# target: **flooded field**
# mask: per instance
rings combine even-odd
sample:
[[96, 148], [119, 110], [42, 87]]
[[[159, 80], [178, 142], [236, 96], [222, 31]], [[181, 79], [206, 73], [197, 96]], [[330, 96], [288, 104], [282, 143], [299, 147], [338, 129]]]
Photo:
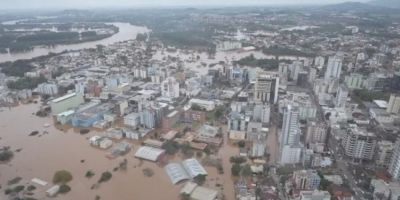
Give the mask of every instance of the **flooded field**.
[[[70, 171], [74, 178], [69, 184], [72, 190], [65, 195], [59, 195], [54, 199], [72, 199], [77, 200], [82, 199], [87, 200], [94, 199], [97, 195], [104, 199], [132, 200], [179, 199], [179, 192], [183, 184], [173, 185], [162, 167], [147, 161], [141, 162], [133, 156], [138, 147], [138, 143], [132, 143], [134, 147], [127, 155], [111, 160], [105, 157], [108, 151], [98, 149], [90, 146], [87, 140], [91, 135], [100, 134], [93, 131], [83, 136], [71, 129], [64, 132], [57, 129], [53, 126], [45, 128], [43, 124], [52, 124], [52, 118], [38, 118], [32, 114], [38, 110], [39, 105], [30, 104], [28, 105], [21, 105], [10, 110], [4, 108], [0, 115], [0, 147], [9, 146], [14, 151], [20, 148], [20, 152], [14, 152], [14, 158], [8, 163], [0, 165], [0, 199], [7, 199], [4, 193], [5, 189], [22, 184], [26, 186], [34, 184], [30, 181], [33, 178], [39, 178], [49, 183], [45, 186], [36, 185], [33, 197], [40, 199], [51, 199], [45, 196], [45, 191], [52, 186], [52, 177], [56, 171], [64, 169]], [[214, 167], [205, 167], [209, 174], [205, 186], [216, 189], [224, 193], [227, 199], [234, 199], [233, 181], [230, 175], [230, 168], [229, 157], [238, 153], [237, 148], [228, 144], [221, 149], [218, 156], [222, 158], [225, 173], [220, 175]], [[110, 181], [103, 183], [96, 189], [90, 189], [99, 179], [101, 173], [107, 171], [112, 172], [112, 177]], [[113, 171], [125, 157], [128, 161], [127, 171]], [[7, 186], [7, 182], [18, 176], [23, 178], [20, 183], [12, 186]], [[143, 168], [150, 168], [155, 172], [152, 177], [143, 176]], [[85, 173], [91, 169], [96, 175], [91, 178], [86, 178]], [[39, 131], [38, 135], [28, 136], [33, 131]], [[224, 185], [223, 189], [216, 186], [218, 184]], [[45, 130], [49, 134], [42, 134]]]

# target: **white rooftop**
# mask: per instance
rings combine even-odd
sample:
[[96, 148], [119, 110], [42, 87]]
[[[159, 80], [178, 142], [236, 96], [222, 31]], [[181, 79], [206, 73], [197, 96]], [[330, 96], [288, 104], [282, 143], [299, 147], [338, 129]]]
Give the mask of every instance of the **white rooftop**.
[[165, 150], [157, 148], [145, 146], [141, 147], [140, 147], [135, 154], [135, 158], [136, 157], [152, 161], [156, 162], [160, 155], [162, 155], [165, 151]]
[[388, 102], [383, 100], [373, 100], [374, 103], [380, 108], [387, 108], [388, 104]]
[[190, 197], [194, 200], [214, 200], [216, 199], [218, 195], [218, 191], [216, 191], [212, 189], [207, 188], [199, 186], [195, 188], [195, 189], [192, 193]]
[[70, 94], [65, 95], [61, 97], [55, 99], [51, 101], [54, 103], [57, 103], [61, 101], [63, 101], [72, 97], [76, 96], [78, 94], [74, 93], [70, 93]]

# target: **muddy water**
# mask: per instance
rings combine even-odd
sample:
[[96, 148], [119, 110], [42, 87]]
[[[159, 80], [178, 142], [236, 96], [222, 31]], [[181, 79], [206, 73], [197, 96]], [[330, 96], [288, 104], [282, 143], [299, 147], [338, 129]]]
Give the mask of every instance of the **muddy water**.
[[[0, 183], [3, 187], [0, 192], [0, 199], [7, 199], [4, 195], [4, 189], [7, 188], [7, 181], [17, 176], [23, 177], [23, 183], [27, 182], [35, 177], [42, 179], [50, 183], [54, 172], [61, 169], [65, 169], [71, 172], [74, 178], [69, 184], [72, 188], [71, 192], [65, 195], [59, 195], [56, 199], [88, 200], [94, 199], [97, 194], [103, 199], [109, 200], [125, 200], [178, 199], [179, 191], [181, 186], [173, 186], [163, 169], [155, 164], [148, 162], [144, 162], [142, 166], [138, 167], [139, 161], [132, 157], [138, 146], [124, 157], [128, 159], [128, 168], [126, 172], [112, 172], [114, 167], [116, 167], [123, 158], [119, 158], [111, 160], [105, 157], [108, 152], [88, 146], [87, 138], [97, 133], [92, 132], [83, 136], [75, 133], [71, 130], [67, 132], [62, 132], [53, 127], [44, 128], [43, 124], [52, 122], [50, 118], [37, 118], [31, 114], [38, 109], [38, 105], [24, 105], [0, 112], [0, 146], [10, 146], [12, 150], [22, 148], [21, 152], [15, 154], [13, 160], [6, 164], [0, 164]], [[98, 189], [90, 190], [91, 186], [99, 179], [101, 173], [108, 170], [114, 174], [112, 178], [109, 182], [103, 183]], [[37, 185], [37, 189], [34, 197], [41, 199], [47, 199], [43, 193], [52, 186], [50, 184], [44, 187]], [[144, 177], [142, 170], [145, 166], [154, 170], [154, 177]], [[28, 136], [32, 130], [37, 130], [41, 132], [46, 130], [50, 133], [40, 136]], [[87, 170], [93, 170], [96, 175], [90, 179], [84, 177]], [[80, 160], [86, 160], [82, 164]]]
[[[212, 64], [219, 63], [217, 62], [223, 61], [227, 63], [234, 61], [240, 60], [242, 58], [249, 56], [253, 54], [255, 58], [260, 59], [265, 58], [269, 58], [260, 51], [218, 51], [214, 58], [209, 58], [206, 53], [189, 53], [179, 50], [175, 52], [159, 51], [154, 55], [153, 54], [153, 59], [157, 60], [161, 60], [165, 59], [169, 56], [175, 57], [179, 57], [184, 63], [184, 67], [191, 70], [195, 71], [203, 75], [208, 73], [208, 69], [218, 69], [219, 65], [213, 68], [205, 67], [202, 66], [201, 63], [206, 63], [207, 65]], [[199, 60], [197, 60], [197, 56], [201, 56]]]
[[[46, 128], [42, 125], [47, 123], [52, 124], [52, 118], [39, 118], [31, 114], [38, 110], [39, 105], [31, 104], [29, 105], [21, 105], [10, 110], [6, 109], [0, 113], [0, 147], [9, 146], [14, 150], [22, 148], [22, 152], [16, 152], [13, 159], [8, 164], [0, 164], [0, 183], [3, 187], [0, 191], [0, 199], [7, 199], [3, 192], [7, 187], [7, 181], [18, 176], [23, 178], [22, 184], [26, 185], [31, 184], [30, 180], [35, 177], [50, 182], [46, 187], [35, 185], [37, 189], [33, 197], [40, 199], [50, 199], [45, 196], [45, 191], [51, 187], [51, 181], [55, 171], [63, 169], [70, 171], [74, 178], [69, 184], [72, 189], [68, 194], [59, 196], [54, 199], [67, 200], [93, 200], [97, 194], [104, 200], [172, 200], [179, 199], [179, 192], [183, 184], [173, 186], [163, 168], [154, 163], [144, 161], [141, 166], [139, 161], [132, 156], [138, 147], [137, 143], [132, 143], [135, 148], [125, 156], [111, 160], [105, 157], [108, 151], [98, 149], [90, 146], [87, 140], [90, 136], [101, 133], [93, 131], [86, 135], [80, 135], [71, 129], [64, 132], [57, 129], [53, 126]], [[209, 174], [205, 186], [216, 189], [223, 193], [228, 200], [234, 199], [233, 179], [230, 174], [231, 165], [229, 161], [230, 157], [238, 154], [238, 148], [229, 143], [225, 134], [225, 143], [217, 155], [223, 160], [224, 174], [220, 175], [214, 167], [205, 167]], [[113, 175], [111, 180], [102, 184], [96, 189], [91, 189], [92, 185], [96, 183], [103, 171], [110, 171]], [[117, 166], [125, 157], [128, 161], [128, 170], [113, 172], [113, 168]], [[144, 176], [142, 170], [147, 167], [152, 169], [155, 174], [151, 177]], [[84, 176], [88, 170], [92, 170], [96, 175], [89, 179]], [[40, 131], [40, 135], [32, 136], [27, 136], [34, 130]], [[223, 189], [215, 185], [217, 184], [223, 185]], [[47, 130], [49, 134], [41, 134]], [[180, 157], [173, 160], [180, 160]], [[82, 164], [81, 160], [86, 160]]]

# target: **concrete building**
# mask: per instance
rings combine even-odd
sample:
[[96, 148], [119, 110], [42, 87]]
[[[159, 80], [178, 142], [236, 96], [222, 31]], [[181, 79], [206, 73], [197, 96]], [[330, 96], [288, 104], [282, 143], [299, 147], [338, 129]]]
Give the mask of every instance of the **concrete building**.
[[241, 113], [235, 112], [231, 112], [228, 121], [228, 128], [229, 130], [238, 131], [247, 131], [249, 122], [250, 122], [251, 116], [246, 115]]
[[315, 190], [313, 191], [301, 191], [300, 194], [299, 200], [329, 200], [331, 199], [331, 195], [326, 191]]
[[400, 180], [400, 140], [398, 139], [394, 146], [393, 154], [391, 159], [388, 171], [391, 175], [394, 180]]
[[269, 104], [257, 104], [254, 106], [253, 115], [253, 120], [258, 122], [265, 123], [269, 123], [270, 121], [270, 109], [271, 109]]
[[313, 121], [308, 121], [307, 123], [307, 127], [305, 141], [306, 144], [317, 143], [324, 143], [326, 142], [327, 134], [327, 128], [325, 124], [321, 122]]
[[329, 57], [328, 62], [327, 68], [325, 72], [324, 79], [326, 81], [334, 79], [339, 79], [341, 74], [342, 66], [342, 59], [337, 56], [332, 56], [334, 57]]
[[163, 97], [174, 99], [179, 97], [179, 84], [174, 77], [169, 77], [161, 83], [161, 93]]
[[347, 102], [348, 94], [349, 93], [348, 90], [347, 86], [343, 85], [341, 85], [338, 89], [335, 100], [335, 106], [338, 107], [345, 107]]
[[399, 113], [400, 109], [400, 95], [398, 94], [391, 94], [388, 104], [386, 111], [389, 113], [391, 113], [395, 114]]
[[283, 119], [282, 129], [280, 137], [280, 164], [294, 164], [300, 162], [302, 149], [302, 145], [300, 143], [300, 139], [301, 131], [299, 128], [299, 114], [298, 110], [289, 105], [285, 109]]
[[257, 102], [261, 102], [274, 104], [277, 103], [278, 98], [279, 84], [279, 74], [275, 73], [267, 72], [260, 72], [257, 77], [256, 80], [254, 88], [254, 100]]
[[215, 109], [215, 105], [214, 101], [211, 101], [199, 99], [191, 99], [189, 102], [189, 106], [192, 107], [194, 105], [196, 105], [206, 110], [207, 111], [211, 111]]
[[377, 151], [375, 159], [375, 163], [380, 166], [384, 167], [388, 167], [390, 165], [391, 159], [393, 155], [394, 148], [395, 146], [393, 142], [384, 140], [385, 141], [379, 141], [377, 145]]
[[81, 104], [84, 103], [84, 99], [82, 94], [72, 93], [71, 93], [61, 97], [50, 101], [50, 104], [53, 115], [56, 115], [66, 111], [69, 110], [73, 109], [77, 107]]
[[317, 78], [317, 69], [312, 67], [309, 69], [308, 77], [308, 81], [310, 84], [314, 83], [314, 82]]
[[360, 74], [354, 73], [349, 74], [351, 75], [346, 75], [345, 78], [345, 83], [349, 89], [361, 89], [363, 87], [364, 81], [364, 76]]
[[43, 94], [53, 96], [57, 95], [59, 91], [58, 92], [58, 88], [57, 84], [53, 83], [42, 83], [37, 86], [36, 90], [39, 94]]
[[299, 74], [302, 70], [303, 66], [303, 63], [300, 61], [295, 61], [289, 66], [290, 72], [290, 78], [295, 82], [297, 82], [299, 75]]
[[299, 113], [299, 118], [300, 120], [304, 120], [315, 119], [316, 117], [317, 111], [317, 107], [315, 103], [313, 101], [310, 95], [304, 92], [297, 92], [287, 91], [287, 95], [281, 95], [279, 99], [279, 113], [283, 113], [284, 109], [289, 105], [296, 107]]
[[299, 171], [294, 171], [293, 176], [294, 186], [296, 189], [303, 190], [314, 190], [318, 189], [320, 185], [321, 179], [316, 170], [297, 170]]
[[347, 129], [345, 133], [342, 138], [342, 145], [344, 149], [345, 154], [350, 157], [354, 159], [363, 160], [372, 160], [373, 156], [374, 156], [377, 143], [376, 135], [370, 132], [367, 132], [367, 130], [359, 128], [355, 125], [351, 125], [351, 127]]
[[280, 163], [281, 165], [292, 164], [297, 164], [301, 162], [302, 153], [304, 148], [301, 144], [297, 145], [285, 145], [281, 150], [280, 159]]
[[321, 56], [319, 56], [315, 58], [314, 61], [314, 66], [319, 69], [322, 69], [324, 67], [325, 63], [325, 58]]
[[136, 127], [140, 125], [140, 113], [131, 113], [127, 115], [124, 118], [124, 125], [131, 127]]
[[238, 49], [242, 48], [242, 43], [237, 41], [221, 41], [216, 44], [216, 49], [219, 51], [227, 51], [231, 50]]

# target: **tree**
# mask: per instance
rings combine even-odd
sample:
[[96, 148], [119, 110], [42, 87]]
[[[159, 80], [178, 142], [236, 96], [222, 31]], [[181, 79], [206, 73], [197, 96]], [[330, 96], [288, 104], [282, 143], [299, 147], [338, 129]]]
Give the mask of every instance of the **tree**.
[[224, 108], [222, 107], [218, 107], [215, 112], [214, 115], [216, 119], [220, 118], [224, 113]]
[[93, 171], [89, 170], [88, 170], [85, 175], [85, 177], [90, 178], [94, 176], [95, 175]]
[[54, 174], [53, 179], [53, 183], [56, 184], [62, 183], [64, 184], [72, 180], [73, 178], [73, 177], [69, 171], [65, 170], [61, 170], [59, 171], [58, 171]]
[[180, 147], [182, 153], [187, 157], [191, 157], [195, 154], [194, 153], [191, 147], [188, 143], [184, 143], [186, 144], [182, 144]]
[[190, 200], [190, 195], [186, 193], [182, 193], [180, 196], [181, 200]]
[[166, 141], [162, 146], [162, 148], [166, 150], [166, 153], [170, 155], [174, 155], [179, 149], [179, 143], [178, 143], [175, 141]]
[[98, 179], [98, 183], [105, 182], [109, 181], [112, 177], [112, 174], [110, 172], [106, 171], [107, 172], [103, 172], [99, 180]]
[[238, 146], [241, 148], [244, 148], [246, 146], [246, 142], [242, 140], [238, 142]]
[[0, 150], [0, 162], [6, 162], [12, 159], [14, 155], [14, 153], [7, 148], [2, 148], [4, 149]]
[[71, 189], [71, 187], [66, 184], [62, 184], [62, 186], [61, 184], [58, 192], [61, 194], [63, 194], [68, 193]]
[[203, 109], [197, 104], [192, 104], [191, 109], [195, 111], [203, 111]]
[[241, 175], [246, 177], [251, 176], [252, 173], [250, 165], [247, 164], [243, 166], [241, 171]]
[[233, 163], [231, 170], [231, 174], [234, 176], [239, 176], [240, 174], [241, 168], [240, 164], [235, 163], [234, 165]]
[[241, 164], [246, 162], [247, 160], [245, 157], [241, 156], [233, 156], [231, 157], [230, 158], [230, 162], [232, 163]]

